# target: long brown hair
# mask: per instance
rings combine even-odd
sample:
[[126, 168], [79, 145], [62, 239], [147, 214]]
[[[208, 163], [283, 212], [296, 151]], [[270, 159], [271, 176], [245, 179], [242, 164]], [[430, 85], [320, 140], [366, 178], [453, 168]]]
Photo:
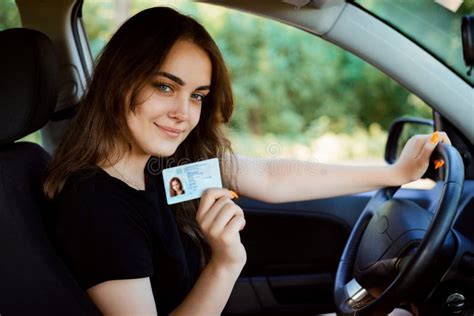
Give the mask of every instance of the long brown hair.
[[[229, 154], [233, 157], [230, 143], [223, 130], [225, 123], [229, 122], [233, 109], [233, 99], [229, 75], [219, 49], [206, 30], [192, 18], [181, 14], [170, 8], [156, 7], [142, 11], [129, 19], [115, 33], [98, 58], [90, 84], [77, 109], [75, 117], [71, 121], [55, 152], [43, 185], [44, 194], [51, 199], [62, 190], [68, 178], [75, 172], [91, 168], [107, 161], [115, 165], [131, 147], [131, 136], [126, 119], [127, 108], [132, 111], [136, 108], [139, 91], [149, 83], [159, 70], [172, 46], [179, 40], [188, 40], [207, 52], [212, 64], [211, 90], [203, 102], [200, 120], [198, 124], [167, 161], [172, 161], [176, 164], [185, 159], [189, 162], [216, 157], [222, 159]], [[210, 248], [195, 219], [198, 200], [173, 205], [178, 225], [197, 245], [201, 254], [201, 269], [210, 259]]]

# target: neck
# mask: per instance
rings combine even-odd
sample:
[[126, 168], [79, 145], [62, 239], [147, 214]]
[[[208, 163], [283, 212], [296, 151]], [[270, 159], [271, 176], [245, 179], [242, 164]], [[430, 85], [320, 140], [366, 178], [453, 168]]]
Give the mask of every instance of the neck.
[[146, 164], [151, 155], [136, 152], [132, 149], [133, 150], [127, 153], [113, 165], [109, 165], [102, 168], [107, 172], [113, 176], [116, 177], [125, 182], [130, 186], [143, 190], [145, 189], [145, 181], [144, 172]]

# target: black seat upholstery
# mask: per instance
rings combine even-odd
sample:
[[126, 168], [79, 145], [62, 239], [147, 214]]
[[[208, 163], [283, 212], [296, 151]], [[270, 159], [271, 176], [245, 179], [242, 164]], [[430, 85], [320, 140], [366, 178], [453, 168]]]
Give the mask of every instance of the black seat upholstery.
[[51, 41], [42, 33], [26, 29], [11, 29], [0, 32], [0, 131], [0, 314], [5, 316], [28, 315], [101, 315], [85, 292], [80, 288], [49, 242], [45, 228], [47, 211], [41, 188], [41, 181], [50, 158], [49, 154], [40, 146], [34, 143], [14, 141], [37, 130], [46, 124], [51, 116], [57, 99], [57, 77], [58, 67]]

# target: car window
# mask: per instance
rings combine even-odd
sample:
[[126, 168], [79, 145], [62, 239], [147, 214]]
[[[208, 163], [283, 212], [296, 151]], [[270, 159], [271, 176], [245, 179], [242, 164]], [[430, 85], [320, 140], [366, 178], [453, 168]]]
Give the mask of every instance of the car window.
[[211, 34], [221, 49], [231, 74], [236, 104], [236, 109], [229, 127], [229, 133], [235, 152], [249, 156], [305, 159], [325, 163], [369, 164], [385, 164], [383, 157], [388, 128], [393, 119], [402, 116], [413, 116], [432, 118], [431, 108], [400, 85], [361, 59], [315, 36], [280, 23], [256, 16], [206, 4], [164, 1], [126, 1], [106, 2], [85, 0], [83, 10], [83, 17], [92, 52], [95, 57], [121, 23], [128, 17], [141, 10], [158, 4], [170, 6], [199, 20]]
[[0, 3], [0, 31], [11, 28], [21, 27], [21, 22], [19, 13], [16, 4], [14, 0], [2, 0]]
[[[474, 1], [447, 1], [452, 5], [445, 7], [436, 1], [430, 0], [407, 1], [403, 0], [355, 0], [361, 5], [384, 21], [411, 38], [426, 49], [452, 69], [461, 77], [472, 85], [474, 85], [474, 76], [467, 76], [467, 67], [464, 62], [462, 49], [461, 30], [461, 19], [463, 15], [471, 14], [474, 10]], [[449, 7], [456, 12], [448, 10]], [[460, 3], [459, 7], [455, 4]]]
[[[21, 22], [20, 15], [16, 4], [14, 0], [2, 0], [0, 3], [0, 31], [7, 29], [12, 28], [22, 27]], [[41, 145], [41, 138], [40, 131], [37, 131], [17, 141], [28, 141], [37, 143]]]

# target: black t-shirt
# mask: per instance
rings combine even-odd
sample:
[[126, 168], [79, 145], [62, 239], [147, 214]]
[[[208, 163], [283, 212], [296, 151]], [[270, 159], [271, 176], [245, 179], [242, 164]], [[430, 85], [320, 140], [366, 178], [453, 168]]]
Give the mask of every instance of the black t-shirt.
[[161, 172], [157, 175], [146, 174], [146, 190], [136, 190], [117, 178], [113, 177], [99, 167], [95, 167], [90, 170], [77, 173], [70, 177], [61, 192], [51, 201], [53, 214], [52, 240], [60, 256], [72, 272], [82, 289], [87, 289], [102, 282], [111, 280], [150, 277], [152, 287], [157, 309], [159, 315], [167, 315], [179, 305], [190, 291], [199, 275], [199, 252], [191, 239], [178, 228], [172, 209], [167, 205]]

